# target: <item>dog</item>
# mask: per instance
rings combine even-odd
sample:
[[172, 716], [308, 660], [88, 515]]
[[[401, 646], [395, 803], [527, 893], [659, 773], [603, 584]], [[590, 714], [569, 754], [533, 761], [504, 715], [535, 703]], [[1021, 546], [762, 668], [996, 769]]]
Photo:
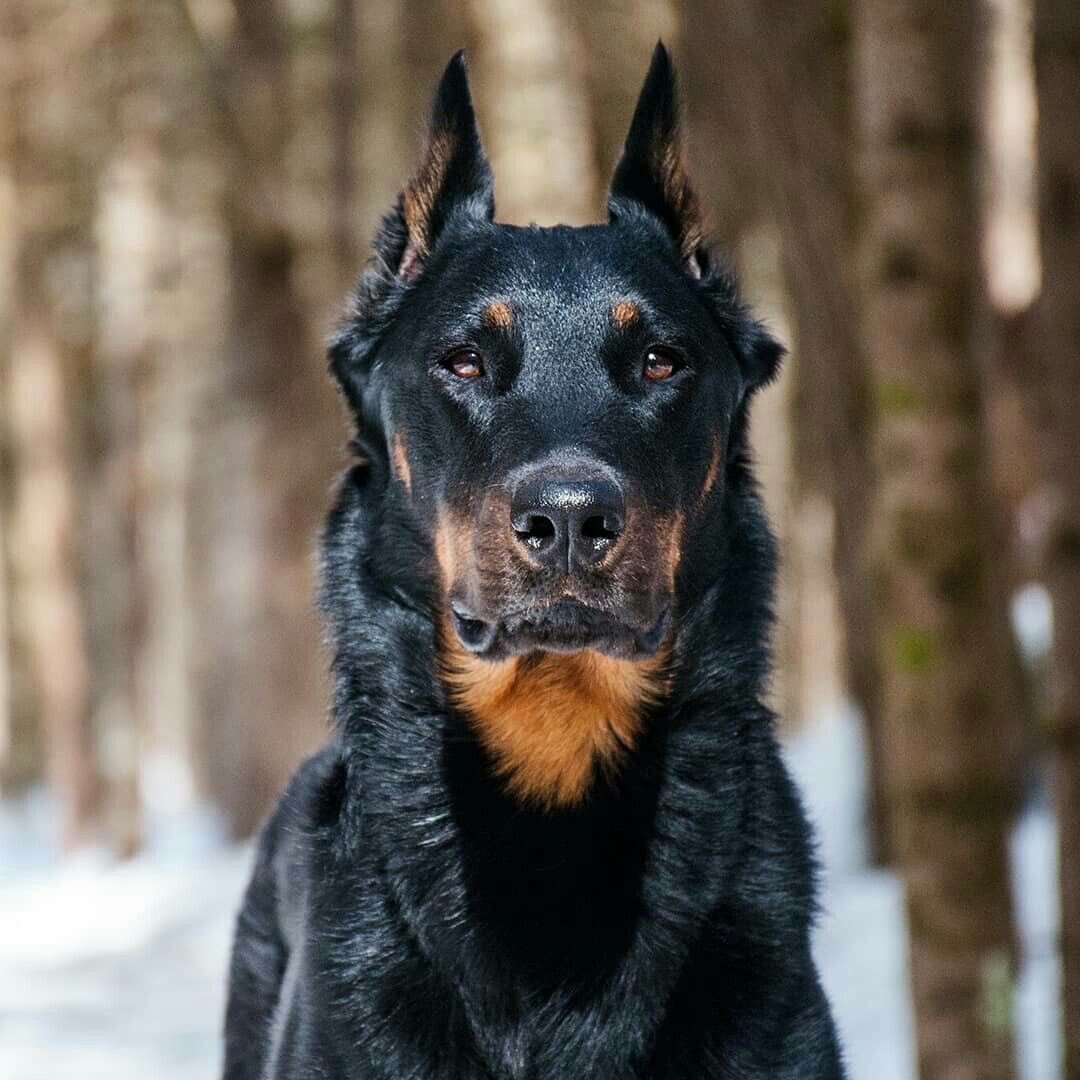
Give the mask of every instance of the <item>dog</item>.
[[452, 58], [438, 88], [422, 163], [383, 223], [343, 324], [330, 345], [330, 366], [355, 422], [355, 461], [343, 475], [324, 533], [322, 602], [333, 650], [335, 738], [297, 772], [263, 833], [238, 922], [231, 964], [224, 1071], [227, 1080], [636, 1080], [640, 1078], [834, 1080], [844, 1075], [835, 1029], [810, 951], [816, 877], [807, 822], [774, 737], [774, 717], [765, 704], [775, 554], [749, 462], [747, 423], [752, 396], [775, 376], [783, 350], [742, 305], [732, 278], [705, 244], [697, 200], [686, 173], [672, 61], [658, 44], [610, 187], [606, 225], [518, 228], [494, 223], [493, 178], [479, 138], [462, 55]]

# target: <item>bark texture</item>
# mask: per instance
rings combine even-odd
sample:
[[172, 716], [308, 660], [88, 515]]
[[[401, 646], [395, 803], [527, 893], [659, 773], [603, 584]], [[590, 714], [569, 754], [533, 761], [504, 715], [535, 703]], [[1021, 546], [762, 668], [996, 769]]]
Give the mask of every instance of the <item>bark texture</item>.
[[920, 1076], [925, 1080], [1012, 1077], [1012, 921], [1005, 839], [1017, 791], [1014, 681], [1007, 615], [994, 570], [1001, 544], [990, 499], [981, 390], [975, 344], [983, 302], [979, 270], [977, 98], [983, 57], [979, 2], [939, 4], [931, 0], [862, 0], [856, 7], [856, 56], [867, 219], [865, 262], [868, 342], [873, 356], [879, 474], [877, 516], [884, 677], [884, 728], [894, 839], [906, 887]]
[[1080, 7], [1072, 0], [1038, 0], [1035, 7], [1035, 54], [1039, 109], [1039, 185], [1043, 286], [1032, 316], [1038, 348], [1032, 349], [1033, 428], [1040, 442], [1041, 500], [1048, 512], [1044, 556], [1045, 578], [1052, 597], [1054, 623], [1050, 681], [1049, 711], [1060, 838], [1065, 1080], [1080, 1080], [1080, 863], [1075, 845], [1080, 834], [1080, 426], [1080, 126]]
[[[843, 633], [842, 665], [847, 689], [864, 716], [871, 762], [871, 825], [878, 857], [887, 856], [887, 810], [880, 791], [885, 771], [880, 732], [880, 677], [868, 533], [873, 482], [868, 363], [863, 341], [855, 254], [858, 219], [854, 179], [854, 135], [848, 110], [851, 94], [849, 67], [850, 25], [847, 4], [809, 4], [788, 0], [768, 8], [725, 2], [721, 8], [731, 29], [728, 51], [737, 47], [748, 60], [744, 93], [750, 109], [749, 144], [763, 196], [780, 230], [784, 271], [794, 322], [792, 420], [796, 504], [806, 510], [795, 515], [813, 522], [815, 505], [825, 506], [831, 515], [831, 567]], [[813, 651], [803, 650], [803, 660], [812, 662]]]
[[579, 38], [561, 19], [557, 0], [471, 0], [466, 7], [470, 34], [476, 44], [470, 51], [487, 150], [496, 178], [497, 219], [510, 224], [579, 224], [598, 220], [601, 201], [586, 104], [584, 59]]
[[203, 498], [196, 546], [202, 560], [199, 659], [205, 784], [224, 807], [235, 835], [251, 833], [271, 806], [298, 761], [326, 731], [325, 665], [314, 607], [314, 555], [316, 534], [333, 471], [333, 447], [337, 433], [322, 421], [333, 409], [316, 337], [305, 320], [296, 282], [297, 247], [289, 228], [289, 201], [284, 169], [296, 109], [290, 93], [288, 38], [280, 5], [259, 0], [237, 0], [233, 33], [217, 56], [212, 42], [201, 42], [219, 122], [220, 152], [227, 154], [224, 199], [230, 282], [225, 371], [215, 394], [216, 408], [205, 417], [207, 439], [199, 441]]
[[[70, 847], [96, 834], [101, 786], [93, 724], [86, 606], [80, 593], [82, 552], [77, 544], [86, 520], [79, 496], [85, 485], [88, 389], [95, 345], [96, 279], [92, 236], [95, 206], [94, 156], [103, 137], [92, 59], [94, 47], [108, 37], [109, 17], [80, 12], [60, 0], [46, 5], [14, 3], [3, 12], [10, 43], [10, 114], [15, 232], [9, 347], [4, 398], [10, 493], [5, 518], [12, 648], [21, 670], [13, 705], [41, 729], [46, 776], [60, 803], [62, 839]], [[50, 20], [62, 31], [50, 39], [40, 32], [41, 22]]]

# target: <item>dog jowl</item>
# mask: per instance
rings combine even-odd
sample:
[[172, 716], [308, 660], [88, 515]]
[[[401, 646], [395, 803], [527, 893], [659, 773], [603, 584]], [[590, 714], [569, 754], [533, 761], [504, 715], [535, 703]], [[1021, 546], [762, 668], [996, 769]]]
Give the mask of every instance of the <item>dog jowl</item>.
[[764, 708], [773, 549], [751, 476], [746, 443], [750, 399], [776, 372], [782, 350], [741, 305], [732, 280], [707, 247], [683, 154], [670, 58], [657, 47], [610, 190], [605, 225], [515, 228], [495, 222], [493, 175], [484, 156], [460, 54], [441, 79], [422, 162], [383, 224], [345, 322], [331, 347], [331, 367], [355, 418], [358, 463], [345, 474], [324, 538], [324, 604], [334, 650], [336, 736], [325, 751], [302, 768], [265, 831], [238, 931], [227, 1030], [227, 1077], [831, 1077], [842, 1076], [830, 1016], [809, 954], [814, 877], [805, 822]]

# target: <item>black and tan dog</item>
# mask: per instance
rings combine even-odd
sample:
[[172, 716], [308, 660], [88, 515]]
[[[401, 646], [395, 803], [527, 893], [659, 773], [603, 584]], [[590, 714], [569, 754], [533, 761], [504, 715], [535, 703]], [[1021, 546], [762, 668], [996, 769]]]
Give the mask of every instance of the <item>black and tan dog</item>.
[[256, 867], [239, 919], [226, 1028], [227, 1079], [626, 1080], [633, 1078], [841, 1078], [833, 1024], [809, 951], [814, 876], [806, 823], [762, 702], [775, 554], [748, 464], [747, 421], [752, 394], [775, 374], [781, 350], [740, 305], [731, 280], [703, 245], [697, 208], [684, 169], [670, 59], [658, 46], [611, 188], [607, 225], [524, 229], [494, 224], [492, 177], [481, 148], [460, 55], [440, 83], [424, 162], [383, 224], [345, 325], [331, 348], [331, 365], [355, 416], [360, 461], [346, 473], [324, 535], [324, 603], [334, 649], [336, 741], [299, 771], [262, 837]]

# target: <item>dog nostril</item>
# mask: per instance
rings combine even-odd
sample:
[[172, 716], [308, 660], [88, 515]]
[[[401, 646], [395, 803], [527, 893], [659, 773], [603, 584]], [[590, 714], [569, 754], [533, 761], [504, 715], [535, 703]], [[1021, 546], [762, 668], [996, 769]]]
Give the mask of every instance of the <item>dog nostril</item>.
[[621, 531], [621, 523], [615, 515], [594, 515], [587, 518], [581, 525], [581, 535], [587, 539], [595, 541], [607, 540], [612, 541], [616, 539]]
[[554, 539], [556, 535], [556, 528], [554, 522], [548, 517], [538, 514], [530, 514], [526, 520], [524, 529], [515, 529], [518, 538], [532, 548], [539, 550], [549, 545]]
[[530, 560], [538, 567], [563, 573], [573, 573], [601, 562], [614, 547], [624, 528], [624, 500], [617, 482], [595, 464], [571, 462], [564, 471], [542, 466], [532, 468], [515, 484], [511, 495], [510, 522], [517, 541], [528, 551]]

